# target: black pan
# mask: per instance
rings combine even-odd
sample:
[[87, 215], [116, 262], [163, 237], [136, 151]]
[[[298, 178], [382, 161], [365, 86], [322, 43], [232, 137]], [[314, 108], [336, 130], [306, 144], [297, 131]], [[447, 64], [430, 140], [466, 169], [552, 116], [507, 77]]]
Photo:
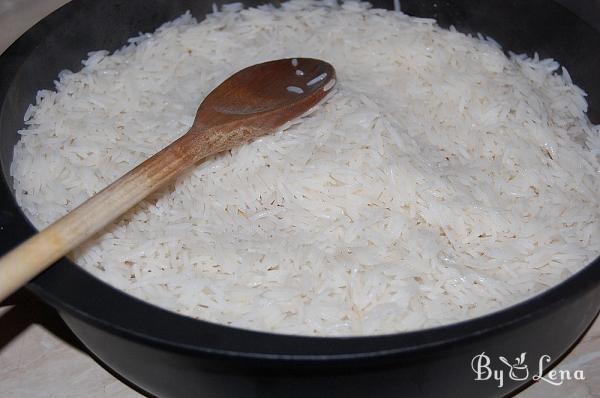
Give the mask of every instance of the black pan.
[[[531, 376], [537, 372], [540, 356], [547, 355], [555, 362], [574, 344], [594, 319], [600, 307], [600, 258], [570, 279], [536, 297], [501, 311], [472, 320], [433, 329], [375, 337], [345, 338], [300, 337], [254, 332], [198, 321], [171, 313], [140, 301], [112, 288], [64, 259], [27, 285], [29, 289], [56, 308], [81, 341], [103, 362], [134, 384], [157, 396], [250, 397], [314, 396], [343, 397], [365, 396], [380, 397], [491, 397], [509, 394], [529, 382], [511, 380], [506, 374], [502, 388], [496, 380], [475, 380], [471, 359], [484, 352], [491, 358], [490, 368], [507, 370], [497, 357], [515, 358], [524, 351]], [[34, 26], [0, 57], [0, 160], [4, 179], [0, 185], [0, 251], [5, 252], [34, 232], [13, 199], [9, 169], [18, 129], [23, 126], [23, 115], [39, 88], [53, 88], [52, 81], [62, 69], [80, 70], [80, 62], [90, 50], [119, 48], [130, 36], [152, 31], [162, 23], [178, 16], [188, 9], [200, 20], [211, 10], [212, 0], [75, 0]], [[507, 49], [554, 58], [567, 67], [575, 81], [589, 93], [589, 118], [597, 124], [600, 120], [600, 34], [555, 2], [538, 0], [449, 1], [401, 0], [403, 10], [412, 15], [436, 17], [443, 26], [453, 25], [464, 32], [481, 32], [494, 38]], [[374, 1], [377, 7], [391, 8], [392, 1]], [[257, 1], [249, 0], [244, 4], [256, 6]]]

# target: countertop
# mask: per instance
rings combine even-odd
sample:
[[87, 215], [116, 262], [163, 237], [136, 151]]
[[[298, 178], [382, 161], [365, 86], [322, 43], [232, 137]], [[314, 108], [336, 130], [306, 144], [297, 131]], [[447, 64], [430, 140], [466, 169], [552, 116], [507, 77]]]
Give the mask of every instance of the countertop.
[[[142, 395], [96, 362], [53, 310], [25, 290], [21, 290], [0, 304], [0, 394], [3, 398], [54, 397], [109, 397], [113, 398], [138, 397]], [[554, 369], [569, 370], [573, 375], [576, 370], [581, 370], [586, 380], [567, 380], [559, 387], [543, 381], [537, 382], [518, 394], [518, 398], [600, 397], [600, 322], [598, 318], [574, 349]], [[17, 37], [44, 16], [69, 0], [0, 0], [0, 53], [4, 51]], [[583, 15], [590, 15], [580, 7], [600, 7], [600, 1], [587, 1], [562, 0], [563, 3]], [[600, 26], [600, 21], [587, 20], [591, 24]]]

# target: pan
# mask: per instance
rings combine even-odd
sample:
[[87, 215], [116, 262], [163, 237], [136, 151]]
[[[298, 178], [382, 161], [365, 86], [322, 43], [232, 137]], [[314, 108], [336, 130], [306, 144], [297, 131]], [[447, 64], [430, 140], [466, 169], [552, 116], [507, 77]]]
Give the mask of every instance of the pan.
[[[535, 380], [535, 376], [548, 369], [573, 346], [595, 318], [600, 308], [600, 258], [561, 284], [514, 306], [474, 319], [431, 329], [380, 336], [350, 337], [306, 337], [249, 331], [196, 320], [164, 310], [120, 292], [92, 276], [65, 258], [30, 283], [27, 288], [54, 307], [73, 331], [99, 361], [148, 394], [157, 396], [254, 397], [303, 397], [312, 395], [334, 397], [374, 396], [379, 397], [497, 397], [511, 394]], [[213, 2], [206, 0], [74, 0], [38, 23], [13, 44], [0, 58], [0, 161], [3, 179], [0, 183], [0, 251], [5, 252], [35, 232], [14, 200], [9, 167], [27, 106], [34, 101], [38, 89], [53, 87], [53, 81], [62, 69], [78, 70], [87, 52], [99, 49], [115, 50], [138, 32], [148, 32], [189, 10], [199, 20], [212, 11]], [[555, 58], [570, 71], [573, 78], [588, 94], [590, 121], [600, 123], [600, 33], [556, 2], [541, 0], [493, 0], [477, 2], [465, 0], [401, 0], [402, 10], [411, 15], [436, 18], [442, 27], [454, 26], [460, 31], [470, 33], [480, 32], [495, 39], [506, 49]], [[528, 377], [512, 377], [499, 358], [521, 358], [518, 368], [529, 370]], [[393, 8], [393, 1], [373, 1], [374, 7]], [[245, 6], [259, 5], [257, 1], [245, 0]]]

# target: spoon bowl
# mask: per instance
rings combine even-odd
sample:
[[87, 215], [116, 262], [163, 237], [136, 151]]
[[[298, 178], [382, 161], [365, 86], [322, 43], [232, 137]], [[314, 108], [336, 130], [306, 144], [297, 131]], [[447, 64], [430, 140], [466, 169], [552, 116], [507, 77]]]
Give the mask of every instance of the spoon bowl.
[[203, 153], [202, 148], [212, 148], [213, 153], [218, 153], [262, 135], [305, 113], [323, 99], [335, 84], [335, 70], [331, 64], [317, 59], [305, 58], [293, 58], [272, 61], [254, 65], [241, 70], [230, 77], [211, 92], [199, 106], [194, 123], [188, 134], [187, 145], [198, 146], [192, 153]]
[[228, 120], [234, 115], [244, 118], [251, 114], [259, 115], [264, 119], [264, 112], [290, 112], [292, 107], [298, 112], [302, 112], [312, 106], [318, 101], [327, 90], [323, 90], [326, 84], [335, 79], [335, 71], [332, 65], [320, 60], [308, 58], [294, 58], [267, 62], [251, 66], [236, 73], [220, 85], [208, 95], [200, 106], [196, 116], [199, 123], [221, 117]]

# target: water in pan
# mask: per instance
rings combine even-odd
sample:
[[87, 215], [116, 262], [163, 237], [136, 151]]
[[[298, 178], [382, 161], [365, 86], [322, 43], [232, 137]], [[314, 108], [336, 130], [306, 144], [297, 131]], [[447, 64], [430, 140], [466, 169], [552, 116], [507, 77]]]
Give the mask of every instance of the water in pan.
[[329, 335], [374, 334], [421, 328], [461, 320], [509, 305], [559, 282], [597, 256], [600, 245], [598, 160], [600, 131], [587, 120], [585, 95], [553, 61], [517, 55], [508, 60], [493, 41], [438, 28], [433, 20], [409, 17], [399, 12], [371, 9], [367, 3], [293, 0], [276, 9], [266, 6], [245, 10], [232, 4], [198, 24], [188, 13], [151, 34], [131, 39], [129, 45], [111, 55], [103, 51], [91, 53], [80, 73], [62, 72], [55, 91], [42, 91], [25, 116], [28, 126], [16, 148], [12, 168], [18, 200], [34, 223], [41, 228], [188, 130], [200, 100], [225, 77], [248, 65], [279, 58], [299, 56], [325, 59], [336, 67], [339, 81], [330, 99], [317, 110], [279, 132], [205, 162], [134, 209], [95, 240], [73, 253], [78, 263], [102, 279], [134, 295], [183, 314], [242, 327], [290, 333]]

